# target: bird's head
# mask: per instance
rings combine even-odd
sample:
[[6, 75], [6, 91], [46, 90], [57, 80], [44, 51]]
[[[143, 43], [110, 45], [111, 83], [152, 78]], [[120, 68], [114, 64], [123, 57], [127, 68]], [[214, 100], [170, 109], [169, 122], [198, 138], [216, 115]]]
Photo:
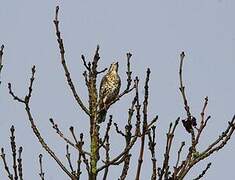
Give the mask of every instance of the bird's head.
[[109, 72], [118, 72], [118, 68], [119, 66], [118, 62], [115, 62], [111, 64], [109, 70]]

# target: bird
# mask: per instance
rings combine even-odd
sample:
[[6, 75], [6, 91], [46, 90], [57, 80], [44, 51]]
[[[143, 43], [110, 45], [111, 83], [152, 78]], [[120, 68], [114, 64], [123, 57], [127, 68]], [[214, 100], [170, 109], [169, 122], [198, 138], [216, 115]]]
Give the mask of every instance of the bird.
[[102, 79], [100, 84], [99, 95], [98, 109], [99, 111], [97, 118], [97, 122], [100, 123], [104, 122], [106, 118], [107, 111], [109, 107], [108, 107], [110, 103], [118, 97], [121, 85], [121, 80], [118, 74], [118, 69], [119, 65], [118, 62], [116, 62], [111, 64], [109, 69]]
[[192, 128], [197, 126], [197, 122], [195, 121], [197, 121], [195, 117], [193, 116], [186, 119], [183, 119], [182, 121], [183, 125], [188, 133], [192, 133], [190, 132], [194, 129]]

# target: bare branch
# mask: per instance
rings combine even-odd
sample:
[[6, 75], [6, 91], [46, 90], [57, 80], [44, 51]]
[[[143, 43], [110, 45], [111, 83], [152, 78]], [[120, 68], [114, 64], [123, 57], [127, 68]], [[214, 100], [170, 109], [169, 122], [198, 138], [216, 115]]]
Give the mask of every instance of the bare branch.
[[92, 63], [92, 68], [91, 69], [93, 74], [96, 75], [97, 75], [97, 69], [98, 61], [100, 60], [99, 51], [100, 48], [98, 44], [96, 50]]
[[18, 178], [17, 164], [16, 151], [15, 135], [14, 134], [15, 130], [14, 126], [11, 126], [10, 130], [11, 132], [11, 138], [10, 136], [11, 144], [12, 155], [13, 161], [13, 165], [14, 175], [14, 179], [17, 180]]
[[67, 139], [59, 128], [58, 123], [57, 125], [51, 117], [49, 120], [51, 122], [53, 130], [54, 128], [56, 132], [66, 143], [68, 143], [69, 144], [76, 149], [78, 149], [75, 144], [71, 142], [68, 138]]
[[10, 139], [11, 148], [12, 154], [12, 159], [13, 163], [12, 164], [13, 170], [13, 174], [11, 173], [7, 164], [6, 157], [5, 158], [4, 148], [1, 149], [1, 155], [0, 155], [3, 161], [4, 165], [4, 167], [8, 175], [8, 178], [12, 180], [18, 180], [18, 177], [21, 180], [23, 180], [22, 162], [22, 153], [23, 149], [21, 146], [18, 150], [18, 159], [17, 156], [16, 148], [17, 150], [15, 139], [15, 133], [14, 135], [15, 129], [13, 125], [12, 125], [10, 129], [11, 134]]
[[4, 47], [4, 45], [1, 45], [0, 52], [0, 66], [2, 66], [2, 59]]
[[132, 154], [126, 153], [127, 154], [124, 158], [124, 163], [121, 176], [120, 177], [118, 180], [124, 180], [126, 178], [129, 168], [130, 161], [131, 155]]
[[91, 70], [91, 63], [89, 61], [87, 65], [85, 58], [85, 56], [83, 55], [81, 55], [81, 58], [86, 69], [89, 71]]
[[0, 155], [3, 161], [5, 170], [7, 173], [9, 179], [12, 180], [13, 180], [13, 175], [10, 171], [8, 165], [7, 166], [6, 156], [4, 152], [4, 148], [1, 148], [1, 155]]
[[25, 110], [27, 114], [29, 121], [31, 125], [31, 127], [35, 135], [39, 141], [42, 146], [50, 155], [57, 163], [61, 168], [71, 179], [75, 180], [75, 178], [67, 169], [55, 154], [52, 150], [45, 142], [40, 133], [40, 132], [37, 127], [35, 123], [31, 113], [30, 107], [29, 105], [32, 92], [32, 88], [34, 80], [35, 70], [35, 66], [33, 66], [32, 70], [32, 74], [30, 80], [30, 84], [28, 90], [29, 88], [28, 94], [26, 95], [24, 100], [20, 99], [15, 99], [15, 97], [16, 97], [12, 91], [10, 83], [9, 84], [9, 91], [11, 95], [12, 95], [14, 99], [20, 102], [24, 103], [25, 107]]
[[23, 180], [23, 176], [22, 163], [22, 156], [21, 158], [23, 149], [22, 147], [19, 147], [18, 154], [18, 159], [17, 160], [18, 164], [18, 168], [19, 176], [20, 180]]
[[26, 102], [14, 94], [12, 90], [11, 83], [8, 83], [9, 94], [13, 97], [14, 100], [16, 100], [21, 103], [25, 103]]
[[110, 115], [109, 121], [108, 121], [105, 133], [103, 140], [101, 139], [100, 138], [100, 143], [99, 148], [103, 146], [105, 142], [109, 135], [109, 133], [112, 123], [112, 115]]
[[155, 138], [156, 134], [155, 136], [156, 130], [156, 126], [152, 126], [151, 131], [148, 132], [149, 144], [148, 142], [149, 149], [151, 153], [152, 167], [152, 173], [151, 180], [156, 180], [157, 176], [157, 163], [155, 150], [156, 142], [156, 136]]
[[114, 123], [115, 128], [117, 133], [123, 136], [124, 138], [125, 136], [125, 135], [119, 128], [117, 124], [118, 123]]
[[71, 155], [69, 151], [69, 146], [67, 143], [66, 148], [66, 157], [68, 161], [70, 169], [71, 169], [71, 173], [75, 176], [76, 176], [76, 174], [73, 168], [71, 160]]
[[[2, 59], [3, 53], [4, 45], [1, 45], [0, 52], [0, 72], [1, 72], [3, 65]], [[1, 80], [0, 82], [1, 84]]]
[[[177, 118], [177, 119], [174, 124], [174, 127], [173, 125], [171, 122], [169, 128], [167, 135], [167, 139], [165, 151], [164, 155], [164, 159], [162, 167], [160, 171], [159, 180], [163, 180], [162, 179], [164, 175], [164, 179], [167, 179], [169, 175], [168, 173], [169, 171], [169, 164], [170, 152], [174, 136], [174, 133], [180, 119], [181, 118]], [[172, 125], [173, 126], [173, 130], [172, 127]]]
[[[110, 148], [109, 135], [107, 135], [105, 139], [105, 146], [104, 144], [105, 152], [105, 157], [106, 155], [105, 163], [108, 163], [110, 159], [110, 152], [109, 154]], [[103, 180], [106, 180], [107, 178], [108, 173], [109, 169], [109, 167], [108, 165], [105, 169], [104, 175], [103, 176]]]
[[206, 167], [199, 176], [193, 179], [194, 180], [198, 180], [202, 178], [206, 173], [211, 166], [211, 163], [208, 163]]
[[83, 110], [86, 114], [90, 116], [90, 113], [88, 109], [87, 109], [78, 95], [72, 80], [70, 76], [70, 73], [67, 66], [65, 58], [65, 51], [64, 47], [63, 40], [61, 37], [61, 34], [59, 28], [59, 22], [58, 18], [59, 6], [57, 6], [56, 9], [54, 24], [56, 29], [56, 34], [59, 47], [60, 51], [61, 58], [61, 62], [65, 73], [65, 75], [67, 79], [68, 85], [69, 85], [71, 90], [72, 90], [73, 95], [79, 105]]
[[49, 120], [51, 122], [53, 129], [55, 129], [57, 134], [68, 144], [79, 151], [83, 151], [81, 152], [88, 155], [90, 155], [89, 153], [83, 150], [75, 144], [69, 140], [69, 139], [65, 137], [61, 130], [59, 128], [58, 123], [57, 125], [51, 117]]
[[100, 74], [105, 72], [105, 70], [106, 72], [108, 68], [104, 68], [103, 70], [99, 71], [97, 71], [97, 74]]
[[126, 55], [127, 57], [127, 70], [126, 75], [127, 73], [127, 85], [126, 90], [130, 89], [131, 84], [132, 80], [131, 74], [132, 74], [131, 68], [130, 65], [130, 61], [132, 54], [128, 52]]
[[185, 143], [184, 140], [181, 144], [181, 145], [178, 151], [177, 157], [177, 161], [175, 167], [176, 168], [177, 168], [180, 160], [181, 152], [182, 152], [184, 145], [185, 147]]
[[208, 104], [208, 97], [206, 97], [205, 100], [201, 114], [201, 118], [200, 127], [199, 126], [198, 131], [195, 142], [195, 146], [199, 143], [199, 139], [202, 132], [206, 126], [208, 121], [210, 118], [210, 116], [208, 116], [208, 117], [205, 121], [205, 116], [204, 118], [206, 108]]
[[[83, 150], [84, 141], [83, 140], [83, 133], [80, 133], [80, 140], [78, 141], [75, 134], [74, 129], [74, 128], [73, 126], [70, 127], [70, 131], [73, 137], [75, 142], [78, 149], [80, 149], [79, 154], [79, 159], [82, 160], [80, 159], [82, 156], [83, 160], [83, 161], [86, 167], [86, 169], [89, 175], [89, 167], [90, 169], [88, 159], [87, 160], [86, 155], [87, 153], [90, 157], [91, 156], [89, 152], [88, 154], [86, 151], [86, 154]], [[77, 172], [80, 172], [80, 163], [78, 159], [78, 163]], [[82, 173], [78, 173], [78, 175], [80, 174]]]
[[188, 117], [188, 119], [192, 120], [191, 119], [191, 115], [190, 108], [188, 104], [187, 98], [185, 92], [185, 88], [183, 84], [183, 74], [182, 76], [183, 68], [183, 64], [185, 56], [185, 54], [183, 51], [180, 55], [180, 65], [179, 72], [180, 84], [180, 88], [179, 88], [182, 95], [183, 100], [184, 104], [185, 107], [184, 107]]
[[182, 76], [183, 68], [183, 64], [185, 56], [185, 54], [183, 51], [180, 55], [180, 63], [179, 72], [180, 86], [179, 88], [183, 99], [184, 107], [185, 110], [187, 114], [187, 118], [186, 120], [182, 120], [183, 125], [185, 128], [187, 132], [191, 134], [191, 147], [189, 148], [189, 152], [187, 156], [187, 160], [185, 161], [183, 167], [182, 165], [182, 170], [183, 172], [189, 162], [191, 158], [193, 153], [196, 153], [196, 142], [195, 133], [193, 127], [197, 126], [196, 125], [196, 118], [191, 115], [190, 108], [188, 104], [188, 101], [185, 92], [185, 87], [183, 84], [183, 74]]
[[[135, 96], [132, 102], [131, 106], [128, 111], [128, 116], [127, 123], [125, 127], [125, 134], [126, 148], [131, 142], [131, 138], [135, 138], [134, 137], [132, 134], [132, 118], [135, 110], [133, 109], [135, 109], [135, 105], [137, 101], [137, 96]], [[126, 178], [129, 168], [131, 155], [129, 151], [127, 151], [123, 158], [124, 162], [121, 175], [120, 176], [119, 180], [124, 180]]]
[[39, 154], [39, 161], [40, 171], [39, 175], [41, 179], [42, 180], [44, 180], [45, 173], [43, 171], [42, 161], [43, 155], [41, 154]]
[[149, 84], [148, 86], [150, 73], [151, 72], [149, 68], [147, 70], [147, 75], [146, 77], [144, 89], [145, 89], [145, 95], [143, 105], [143, 117], [142, 132], [143, 136], [141, 136], [141, 144], [139, 156], [137, 168], [136, 177], [136, 178], [134, 179], [139, 180], [140, 176], [140, 173], [143, 160], [145, 143], [145, 134], [147, 130], [148, 122], [147, 124], [148, 105], [149, 88]]
[[139, 100], [139, 91], [138, 89], [139, 81], [138, 77], [136, 77], [134, 83], [135, 81], [135, 86], [136, 96], [135, 94], [136, 98], [136, 107], [135, 105], [136, 111], [136, 130], [135, 134], [139, 136], [141, 134], [140, 129], [141, 118], [140, 111], [141, 106]]
[[[85, 163], [86, 167], [86, 169], [89, 175], [89, 165], [88, 160], [85, 155], [86, 154], [84, 154], [80, 152], [80, 153], [83, 158], [83, 162]], [[80, 139], [78, 143], [78, 147], [79, 145], [82, 149], [83, 148], [84, 142], [83, 137], [83, 133], [80, 133]]]

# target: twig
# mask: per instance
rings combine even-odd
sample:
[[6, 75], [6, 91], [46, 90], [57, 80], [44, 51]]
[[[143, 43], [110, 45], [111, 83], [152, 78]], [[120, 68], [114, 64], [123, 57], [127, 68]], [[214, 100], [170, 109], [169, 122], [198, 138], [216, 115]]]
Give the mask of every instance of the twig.
[[112, 124], [112, 115], [110, 115], [109, 121], [108, 121], [105, 133], [103, 140], [101, 139], [100, 138], [100, 143], [99, 148], [103, 146], [106, 141], [107, 137], [108, 139], [110, 129]]
[[49, 120], [51, 122], [52, 126], [52, 128], [56, 130], [56, 132], [65, 142], [69, 144], [73, 147], [77, 149], [78, 149], [75, 145], [75, 144], [71, 142], [68, 138], [66, 138], [59, 128], [58, 123], [57, 125], [51, 117]]
[[4, 148], [1, 148], [1, 155], [0, 155], [3, 161], [5, 170], [7, 173], [9, 179], [12, 180], [13, 180], [13, 175], [10, 171], [8, 165], [7, 166], [6, 156], [4, 152]]
[[176, 168], [177, 168], [180, 160], [181, 153], [183, 149], [184, 145], [185, 147], [185, 142], [184, 141], [182, 142], [177, 154], [177, 161], [175, 167]]
[[11, 83], [8, 83], [9, 94], [13, 97], [14, 100], [16, 100], [21, 103], [24, 103], [24, 100], [23, 100], [17, 96], [12, 92]]
[[180, 167], [179, 164], [180, 158], [184, 145], [185, 147], [185, 142], [184, 141], [182, 142], [177, 154], [177, 159], [176, 164], [174, 168], [173, 177], [173, 179], [177, 179], [177, 174], [181, 168], [185, 165], [186, 161], [183, 161]]
[[[0, 52], [0, 74], [1, 72], [3, 66], [2, 59], [3, 53], [4, 45], [1, 45]], [[0, 82], [1, 84], [1, 80]]]
[[179, 74], [180, 84], [180, 88], [179, 88], [183, 98], [184, 106], [186, 107], [184, 107], [187, 114], [188, 119], [191, 120], [191, 116], [190, 107], [189, 107], [185, 92], [185, 88], [183, 84], [183, 74], [182, 76], [183, 68], [183, 64], [185, 56], [185, 54], [183, 51], [180, 55], [180, 63]]
[[12, 151], [13, 169], [14, 174], [11, 173], [7, 164], [6, 157], [4, 156], [6, 156], [4, 152], [4, 148], [1, 149], [1, 155], [0, 155], [3, 161], [4, 165], [4, 167], [8, 175], [8, 178], [12, 180], [18, 180], [18, 177], [21, 180], [23, 180], [22, 162], [22, 153], [23, 149], [21, 146], [18, 150], [18, 159], [17, 157], [16, 148], [17, 150], [15, 139], [15, 133], [14, 135], [15, 129], [13, 125], [12, 125], [10, 129], [11, 134], [10, 138], [11, 150]]
[[210, 118], [210, 117], [209, 115], [205, 121], [205, 111], [208, 104], [208, 97], [206, 97], [204, 103], [203, 108], [201, 114], [201, 118], [200, 127], [199, 127], [195, 142], [195, 146], [198, 144], [200, 136], [202, 132], [206, 126], [208, 121]]
[[60, 129], [59, 128], [58, 123], [57, 125], [51, 117], [49, 120], [51, 122], [53, 129], [55, 129], [57, 134], [67, 143], [73, 147], [74, 148], [78, 150], [78, 151], [82, 151], [82, 153], [89, 155], [90, 155], [89, 153], [83, 150], [75, 144], [70, 140], [64, 136], [64, 135]]
[[1, 45], [0, 52], [0, 65], [2, 65], [2, 59], [4, 47], [4, 45]]
[[65, 51], [64, 47], [63, 40], [61, 37], [61, 34], [59, 28], [59, 22], [58, 18], [59, 6], [57, 6], [56, 9], [55, 17], [54, 22], [53, 20], [55, 26], [57, 39], [60, 51], [61, 61], [65, 74], [65, 75], [67, 79], [68, 85], [69, 85], [71, 90], [72, 90], [73, 95], [79, 105], [83, 110], [86, 114], [90, 116], [90, 113], [88, 109], [87, 109], [78, 95], [72, 80], [70, 76], [70, 73], [67, 66], [65, 59]]
[[126, 90], [130, 89], [131, 84], [132, 80], [131, 76], [132, 72], [131, 70], [130, 61], [132, 54], [128, 52], [126, 55], [127, 57], [127, 70], [126, 75], [127, 73], [127, 85]]
[[154, 123], [156, 123], [158, 119], [158, 115], [156, 115], [151, 121], [149, 124], [148, 122], [147, 129], [151, 129], [153, 127]]
[[[164, 155], [164, 159], [162, 167], [160, 171], [159, 180], [163, 180], [162, 179], [164, 175], [164, 179], [167, 179], [169, 175], [168, 172], [169, 168], [169, 164], [170, 152], [174, 136], [174, 133], [180, 119], [181, 118], [177, 118], [176, 122], [175, 120], [174, 127], [173, 125], [171, 122], [169, 128], [167, 135], [167, 139], [165, 151]], [[173, 126], [173, 130], [172, 127], [172, 125]]]
[[96, 50], [94, 57], [93, 56], [92, 67], [91, 68], [94, 75], [97, 75], [97, 71], [98, 61], [100, 60], [99, 51], [100, 48], [98, 44]]
[[191, 159], [192, 155], [192, 154], [196, 152], [196, 142], [195, 133], [193, 127], [197, 126], [196, 125], [196, 121], [195, 117], [193, 117], [190, 111], [190, 106], [189, 108], [188, 102], [185, 91], [185, 87], [183, 84], [183, 74], [182, 76], [183, 70], [183, 64], [185, 56], [185, 54], [183, 51], [180, 55], [180, 62], [179, 73], [180, 87], [179, 87], [183, 100], [184, 108], [187, 114], [187, 118], [186, 120], [182, 120], [182, 122], [187, 132], [191, 134], [191, 146], [189, 149], [189, 153], [188, 153], [186, 161], [184, 163], [181, 168], [182, 170], [181, 169], [182, 173]]
[[[80, 149], [79, 153], [79, 157], [81, 156], [83, 159], [83, 161], [86, 167], [86, 169], [89, 175], [89, 167], [90, 169], [88, 159], [86, 158], [86, 154], [84, 153], [82, 149], [83, 149], [84, 142], [83, 139], [83, 133], [80, 133], [80, 140], [78, 141], [75, 134], [74, 129], [74, 128], [72, 125], [70, 128], [70, 131], [73, 137], [77, 147]], [[82, 174], [80, 173], [78, 173], [79, 172], [80, 172], [80, 163], [78, 159], [78, 165], [77, 169], [77, 174]], [[89, 155], [90, 157], [90, 153], [88, 153]]]
[[68, 161], [70, 169], [71, 169], [71, 173], [75, 176], [76, 176], [76, 174], [73, 168], [71, 160], [71, 155], [69, 151], [69, 146], [67, 143], [66, 148], [66, 157]]
[[106, 72], [108, 68], [104, 68], [103, 70], [99, 71], [97, 71], [97, 74], [100, 74], [105, 72], [105, 70]]
[[119, 128], [117, 124], [118, 123], [114, 123], [115, 128], [117, 133], [124, 137], [125, 137], [125, 135]]
[[89, 61], [87, 65], [85, 58], [85, 56], [83, 55], [81, 55], [81, 58], [86, 69], [89, 71], [91, 70], [91, 63]]
[[17, 160], [18, 164], [18, 168], [19, 176], [20, 180], [23, 180], [23, 176], [22, 163], [22, 157], [21, 157], [23, 149], [22, 147], [19, 147], [18, 154], [18, 159]]
[[80, 179], [80, 175], [82, 174], [81, 169], [81, 165], [82, 159], [81, 161], [82, 156], [80, 152], [78, 157], [77, 164], [77, 172], [78, 180]]
[[[131, 140], [132, 136], [133, 138], [132, 131], [132, 118], [135, 110], [133, 109], [135, 109], [135, 105], [137, 101], [137, 96], [135, 96], [132, 102], [131, 106], [128, 111], [128, 116], [127, 123], [125, 127], [125, 135], [126, 147], [130, 144]], [[129, 168], [131, 155], [129, 151], [127, 152], [126, 153], [123, 158], [124, 160], [124, 164], [122, 170], [122, 172], [120, 176], [119, 180], [124, 180], [126, 178]]]
[[[104, 146], [105, 150], [105, 154], [106, 158], [105, 163], [109, 162], [110, 158], [110, 152], [109, 154], [110, 148], [109, 136], [108, 134], [105, 140], [105, 145]], [[106, 180], [107, 178], [108, 173], [109, 169], [109, 167], [108, 165], [105, 169], [103, 177], [103, 180]]]
[[211, 163], [208, 163], [206, 167], [202, 172], [202, 173], [192, 180], [198, 180], [202, 178], [206, 173], [211, 166]]
[[[80, 152], [79, 153], [79, 154], [77, 162], [77, 172], [78, 180], [80, 179], [80, 176], [82, 172], [81, 171], [81, 159], [83, 156], [83, 162], [85, 163], [88, 174], [89, 174], [89, 163], [85, 156], [85, 155]], [[77, 140], [76, 140], [75, 140], [78, 145], [79, 147], [80, 145], [81, 149], [84, 144], [83, 137], [83, 133], [80, 133], [80, 139], [78, 143]], [[76, 139], [76, 137], [74, 138]]]
[[41, 179], [42, 180], [44, 180], [45, 173], [43, 171], [42, 161], [43, 155], [41, 154], [39, 154], [39, 162], [40, 170], [39, 175]]
[[10, 130], [11, 132], [11, 138], [10, 136], [11, 144], [12, 155], [13, 161], [13, 165], [14, 175], [14, 179], [17, 180], [18, 178], [17, 164], [16, 151], [15, 135], [14, 134], [15, 129], [14, 126], [11, 126]]
[[149, 83], [150, 70], [148, 67], [147, 71], [147, 75], [146, 77], [144, 89], [145, 89], [145, 95], [143, 105], [143, 117], [142, 132], [143, 136], [141, 138], [141, 144], [139, 156], [137, 168], [136, 177], [136, 178], [134, 179], [139, 180], [140, 176], [141, 167], [142, 165], [144, 152], [145, 138], [145, 134], [147, 130], [147, 124], [148, 126], [147, 119], [147, 115], [148, 111], [147, 109], [148, 105], [149, 87], [148, 83]]
[[118, 165], [124, 161], [124, 159], [122, 159], [125, 154], [132, 148], [134, 144], [137, 139], [137, 135], [134, 139], [132, 139], [131, 143], [126, 147], [124, 149], [120, 154], [111, 160], [107, 163], [104, 164], [104, 165], [97, 169], [97, 172], [99, 172], [106, 168], [107, 167], [111, 165]]
[[119, 179], [117, 180], [124, 180], [126, 178], [129, 168], [130, 161], [131, 155], [129, 152], [127, 152], [125, 157], [124, 158], [124, 163], [121, 175]]
[[157, 176], [157, 162], [155, 153], [156, 139], [155, 135], [156, 131], [156, 126], [152, 126], [152, 131], [150, 131], [148, 132], [149, 144], [148, 142], [149, 149], [151, 153], [152, 167], [152, 173], [151, 180], [156, 180]]
[[76, 144], [78, 144], [78, 141], [74, 131], [74, 127], [72, 125], [69, 129], [71, 133]]
[[139, 81], [138, 77], [136, 77], [134, 83], [135, 81], [135, 87], [136, 93], [135, 97], [136, 95], [136, 107], [135, 105], [136, 111], [136, 130], [135, 134], [139, 136], [140, 136], [141, 132], [140, 131], [140, 127], [141, 119], [140, 110], [141, 106], [139, 100], [139, 92], [138, 87]]

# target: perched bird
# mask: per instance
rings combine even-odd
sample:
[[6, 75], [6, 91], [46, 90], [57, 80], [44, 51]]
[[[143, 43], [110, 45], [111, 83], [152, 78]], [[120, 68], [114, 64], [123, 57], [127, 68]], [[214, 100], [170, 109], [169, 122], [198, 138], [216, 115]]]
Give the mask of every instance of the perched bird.
[[118, 95], [120, 90], [121, 82], [120, 78], [118, 74], [118, 62], [111, 64], [109, 69], [106, 75], [102, 78], [100, 86], [99, 95], [99, 104], [98, 108], [99, 112], [97, 119], [98, 123], [100, 123], [104, 122], [106, 117], [108, 105], [114, 100], [116, 99]]
[[192, 133], [191, 132], [194, 126], [195, 128], [197, 126], [197, 122], [195, 121], [197, 121], [195, 117], [192, 116], [192, 117], [182, 120], [183, 125], [188, 133]]

